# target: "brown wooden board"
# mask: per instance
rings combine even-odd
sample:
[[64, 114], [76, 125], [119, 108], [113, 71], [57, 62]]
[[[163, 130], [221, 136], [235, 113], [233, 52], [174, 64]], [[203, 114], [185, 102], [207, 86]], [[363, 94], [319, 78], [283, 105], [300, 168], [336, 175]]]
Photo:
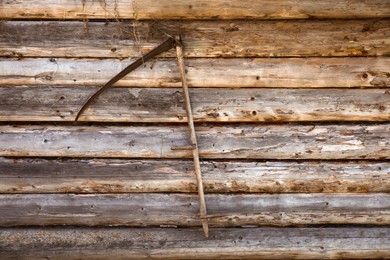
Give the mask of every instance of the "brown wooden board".
[[158, 1], [150, 0], [105, 0], [91, 1], [81, 0], [77, 1], [69, 0], [32, 0], [25, 2], [18, 0], [1, 2], [0, 18], [10, 19], [15, 18], [29, 19], [33, 18], [46, 19], [148, 19], [243, 19], [247, 18], [258, 19], [296, 19], [319, 18], [376, 18], [389, 17], [390, 13], [387, 0], [340, 0], [336, 2], [329, 0], [323, 0], [319, 3], [315, 0], [308, 0], [304, 1], [296, 0], [289, 1], [279, 0], [270, 2], [266, 0], [257, 1], [253, 0], [248, 1], [230, 0], [203, 1], [162, 0]]
[[[390, 124], [344, 124], [338, 123], [336, 124], [248, 124], [215, 126], [197, 126], [196, 129], [201, 158], [238, 159], [372, 159], [377, 160], [390, 158]], [[179, 150], [171, 150], [175, 146], [189, 146], [188, 128], [184, 126], [63, 126], [37, 125], [33, 126], [17, 125], [1, 125], [0, 130], [0, 156], [98, 157], [151, 158], [191, 158], [191, 151]]]
[[[186, 57], [271, 57], [346, 56], [390, 56], [390, 20], [330, 20], [258, 21], [254, 20], [208, 21], [145, 21], [84, 22], [74, 21], [0, 21], [0, 56], [11, 57], [78, 57], [121, 58], [138, 57], [150, 50], [166, 39], [168, 35], [180, 35], [184, 44], [184, 53]], [[164, 57], [175, 57], [175, 53], [171, 51], [163, 54]]]
[[[265, 122], [340, 121], [390, 121], [390, 91], [385, 89], [245, 89], [197, 88], [190, 90], [191, 103], [195, 121], [200, 122]], [[186, 122], [187, 118], [184, 106], [184, 97], [181, 89], [173, 88], [112, 88], [99, 97], [80, 117], [79, 121], [120, 122]], [[92, 94], [97, 91], [99, 87], [71, 86], [15, 86], [9, 87], [0, 87], [0, 121], [74, 121], [77, 113]]]
[[[134, 193], [130, 194], [24, 194], [0, 195], [0, 210], [2, 214], [0, 221], [0, 226], [45, 226], [50, 225], [113, 226], [155, 226], [164, 225], [187, 226], [200, 226], [198, 195], [189, 194]], [[315, 194], [289, 194], [257, 195], [206, 194], [206, 200], [209, 226], [224, 227], [250, 225], [292, 226], [301, 225], [340, 224], [390, 225], [390, 194], [385, 193], [367, 194]]]
[[[357, 57], [353, 58], [264, 58], [246, 59], [242, 58], [226, 59], [187, 59], [185, 63], [189, 87], [228, 87], [233, 88], [244, 87], [293, 88], [319, 88], [382, 87], [388, 87], [390, 83], [390, 57], [377, 58], [373, 57]], [[2, 58], [0, 62], [0, 85], [46, 85], [50, 86], [59, 85], [89, 85], [93, 86], [103, 85], [131, 63], [134, 59], [126, 60], [108, 59], [104, 60], [92, 59], [20, 59], [10, 59]], [[176, 59], [149, 61], [119, 81], [115, 86], [148, 87], [182, 87]]]
[[212, 228], [209, 239], [204, 238], [201, 229], [133, 228], [72, 228], [4, 228], [0, 229], [0, 249], [3, 259], [43, 259], [47, 258], [64, 259], [141, 259], [145, 258], [160, 259], [209, 259], [213, 258], [226, 259], [235, 259], [240, 258], [253, 259], [385, 259], [390, 256], [390, 228], [366, 228], [362, 227], [330, 228], [233, 228], [226, 229]]
[[[137, 192], [196, 192], [196, 181], [192, 160], [130, 160], [108, 159], [62, 159], [0, 158], [0, 193], [114, 193]], [[209, 193], [239, 192], [284, 193], [314, 193], [318, 192], [337, 193], [370, 193], [379, 192], [390, 193], [390, 164], [386, 162], [366, 162], [362, 161], [344, 162], [257, 162], [235, 161], [201, 161], [201, 169], [205, 191]]]

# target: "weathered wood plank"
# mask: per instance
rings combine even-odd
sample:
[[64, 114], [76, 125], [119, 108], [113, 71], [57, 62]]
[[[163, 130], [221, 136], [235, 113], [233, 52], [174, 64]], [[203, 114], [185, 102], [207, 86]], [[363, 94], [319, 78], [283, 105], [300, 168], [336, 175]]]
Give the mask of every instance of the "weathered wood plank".
[[[38, 194], [22, 194], [0, 195], [0, 209], [2, 213], [0, 220], [0, 226], [30, 226], [65, 225], [98, 226], [110, 225], [119, 226], [155, 226], [164, 225], [187, 226], [201, 226], [199, 215], [199, 200], [197, 195], [188, 194], [133, 193], [131, 194]], [[210, 227], [221, 227], [251, 225], [262, 225], [283, 226], [329, 224], [361, 224], [390, 225], [390, 194], [385, 193], [369, 194], [316, 194], [295, 194], [253, 195], [206, 194], [206, 200]]]
[[1, 3], [0, 18], [10, 19], [14, 18], [65, 19], [137, 19], [241, 19], [245, 18], [266, 19], [295, 19], [318, 18], [374, 18], [389, 17], [390, 13], [387, 0], [341, 0], [336, 2], [329, 0], [323, 0], [319, 3], [315, 0], [308, 0], [304, 1], [294, 0], [288, 2], [281, 0], [270, 2], [266, 0], [257, 1], [219, 0], [215, 1], [163, 0], [158, 1], [148, 0], [85, 0], [76, 1], [50, 0], [31, 0], [27, 3], [20, 0], [14, 0]]
[[390, 228], [364, 228], [355, 227], [351, 228], [235, 228], [223, 229], [217, 228], [211, 229], [210, 238], [204, 239], [201, 229], [133, 228], [100, 228], [96, 229], [86, 228], [0, 228], [0, 249], [3, 259], [52, 259], [141, 259], [145, 258], [160, 259], [236, 259], [240, 258], [251, 259], [370, 259], [380, 258], [384, 259], [390, 257]]
[[[273, 121], [282, 122], [305, 121], [390, 121], [390, 91], [385, 89], [242, 89], [198, 88], [190, 91], [191, 101], [195, 121], [202, 122], [250, 122]], [[113, 88], [106, 92], [83, 113], [79, 120], [84, 121], [115, 122], [186, 122], [186, 116], [182, 90], [174, 88]], [[12, 87], [0, 87], [0, 121], [74, 121], [76, 115], [86, 101], [99, 88], [95, 87], [87, 88], [83, 86], [77, 87], [66, 87], [58, 86], [54, 87], [34, 86], [14, 86]]]
[[[0, 23], [0, 56], [15, 57], [86, 57], [119, 58], [138, 57], [165, 40], [167, 36], [163, 32], [172, 35], [181, 35], [184, 43], [185, 57], [266, 57], [319, 56], [367, 56], [390, 55], [390, 20], [355, 20], [309, 21], [305, 20], [287, 21], [240, 21], [150, 21], [136, 22], [132, 21], [116, 22], [90, 22], [86, 24], [82, 22], [62, 21], [4, 21]], [[162, 55], [166, 57], [176, 57], [173, 51]]]
[[[68, 192], [81, 193], [163, 192], [196, 192], [196, 181], [193, 171], [193, 162], [188, 160], [134, 160], [102, 159], [56, 160], [34, 159], [14, 159], [0, 158], [0, 193], [64, 193]], [[353, 162], [347, 163], [331, 162], [257, 162], [203, 161], [201, 165], [204, 187], [207, 192], [254, 192], [279, 193], [326, 192], [330, 193], [357, 192], [381, 192], [390, 193], [390, 164], [386, 162], [381, 163], [365, 162]]]
[[[242, 58], [230, 59], [186, 59], [187, 76], [189, 87], [269, 87], [298, 88], [309, 87], [313, 88], [330, 87], [383, 87], [390, 86], [390, 57], [372, 58], [354, 57], [356, 58], [282, 58], [272, 59], [268, 58], [246, 59]], [[90, 85], [94, 86], [104, 84], [133, 61], [83, 59], [0, 59], [0, 85]], [[137, 69], [118, 82], [115, 86], [150, 87], [180, 87], [181, 85], [177, 64], [175, 59], [149, 61], [141, 68]]]
[[[343, 124], [315, 124], [303, 125], [295, 124], [267, 125], [241, 124], [237, 126], [200, 126], [196, 128], [201, 158], [222, 158], [275, 159], [373, 159], [377, 160], [390, 158], [390, 124], [361, 124], [357, 125]], [[163, 158], [191, 158], [191, 151], [181, 150], [172, 150], [172, 146], [189, 146], [188, 129], [184, 126], [52, 126], [40, 125], [32, 126], [16, 125], [12, 126], [2, 125], [0, 129], [0, 156], [45, 156], [88, 157]]]

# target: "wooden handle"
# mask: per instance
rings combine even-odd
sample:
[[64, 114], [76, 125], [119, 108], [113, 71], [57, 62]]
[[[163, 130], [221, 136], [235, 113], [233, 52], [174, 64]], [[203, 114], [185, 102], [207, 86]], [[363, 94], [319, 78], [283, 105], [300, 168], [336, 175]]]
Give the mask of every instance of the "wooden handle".
[[188, 125], [190, 129], [190, 141], [194, 148], [192, 151], [193, 159], [194, 163], [195, 173], [197, 180], [199, 198], [200, 216], [204, 233], [207, 238], [208, 236], [208, 221], [205, 217], [207, 214], [205, 198], [201, 172], [200, 168], [199, 153], [195, 131], [192, 112], [189, 93], [187, 82], [185, 74], [185, 70], [183, 54], [182, 45], [180, 42], [180, 37], [176, 36], [175, 39], [177, 43], [176, 46], [176, 50], [178, 62], [182, 83], [183, 90], [185, 101], [186, 110], [188, 121]]

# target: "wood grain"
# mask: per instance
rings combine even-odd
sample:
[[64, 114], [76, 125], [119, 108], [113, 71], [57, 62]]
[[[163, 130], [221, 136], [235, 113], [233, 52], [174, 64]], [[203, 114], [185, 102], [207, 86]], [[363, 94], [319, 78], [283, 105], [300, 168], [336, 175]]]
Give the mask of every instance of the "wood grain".
[[[88, 226], [155, 226], [164, 225], [187, 226], [201, 226], [199, 215], [199, 202], [198, 195], [187, 194], [133, 193], [131, 194], [77, 194], [22, 194], [0, 195], [0, 209], [2, 213], [0, 220], [0, 226], [36, 226], [65, 225]], [[208, 223], [210, 227], [224, 227], [250, 225], [293, 226], [300, 225], [341, 224], [390, 225], [390, 194], [385, 193], [369, 194], [315, 194], [242, 195], [220, 194], [207, 194], [205, 197], [208, 210]]]
[[[86, 23], [75, 21], [5, 21], [0, 22], [0, 56], [21, 58], [22, 57], [80, 57], [119, 58], [138, 57], [147, 52], [165, 40], [168, 35], [180, 35], [184, 43], [184, 56], [189, 57], [264, 57], [353, 56], [390, 56], [390, 19], [386, 20], [311, 20], [267, 21], [245, 20], [221, 21], [140, 21], [90, 22]], [[171, 51], [163, 54], [164, 57], [175, 57], [175, 53]]]
[[[388, 87], [390, 83], [390, 57], [372, 58], [354, 57], [356, 58], [282, 58], [273, 59], [267, 58], [246, 59], [242, 58], [228, 59], [189, 59], [185, 61], [187, 70], [187, 79], [189, 87], [229, 87], [233, 88], [242, 87], [321, 88], [330, 87], [334, 88], [365, 87]], [[50, 86], [59, 85], [103, 85], [132, 62], [133, 59], [122, 61], [110, 59], [106, 60], [88, 59], [4, 59], [0, 60], [0, 85], [46, 85]], [[118, 82], [115, 86], [150, 87], [181, 87], [181, 82], [177, 64], [175, 59], [149, 61], [142, 67], [137, 69]]]
[[239, 258], [254, 259], [364, 259], [387, 258], [390, 254], [390, 228], [364, 228], [360, 227], [338, 228], [235, 228], [224, 229], [216, 228], [211, 229], [211, 236], [207, 239], [203, 237], [201, 229], [192, 228], [186, 229], [146, 228], [74, 228], [0, 228], [0, 249], [3, 259], [43, 259], [47, 258], [64, 259], [141, 259], [145, 258], [160, 259], [209, 259], [213, 258], [226, 259], [235, 259]]
[[[0, 118], [0, 174], [0, 259], [79, 259], [136, 258], [205, 259], [214, 258], [291, 259], [390, 258], [390, 242], [390, 145], [390, 93], [390, 11], [388, 0], [328, 0], [254, 1], [124, 0], [36, 1], [9, 0], [0, 2]], [[135, 59], [165, 39], [167, 34], [183, 36], [188, 79], [195, 116], [206, 195], [211, 237], [205, 241], [200, 230], [199, 203], [190, 151], [176, 151], [170, 147], [189, 145], [188, 130], [183, 124], [135, 125], [130, 123], [183, 123], [187, 121], [183, 108], [182, 94], [176, 88], [181, 84], [174, 53], [169, 52], [150, 62], [120, 82], [86, 112], [83, 121], [108, 122], [112, 124], [69, 123], [87, 97]], [[340, 225], [336, 228], [289, 228], [304, 225]], [[21, 121], [34, 121], [39, 123], [20, 125]], [[261, 228], [253, 226], [275, 226], [284, 228]], [[218, 122], [234, 122], [242, 124], [214, 124]], [[50, 125], [43, 122], [64, 122]]]
[[[142, 192], [196, 192], [196, 181], [193, 169], [193, 163], [189, 160], [130, 160], [108, 159], [36, 159], [28, 158], [12, 159], [0, 157], [0, 193], [109, 193]], [[365, 162], [361, 161], [345, 163], [337, 162], [263, 162], [201, 161], [201, 168], [205, 190], [209, 193], [239, 192], [280, 193], [346, 193], [372, 193], [379, 192], [390, 193], [390, 164], [386, 162]]]
[[46, 19], [165, 19], [243, 19], [247, 18], [262, 19], [296, 19], [319, 18], [374, 18], [389, 17], [390, 13], [387, 0], [341, 0], [336, 2], [329, 0], [323, 0], [319, 3], [315, 0], [302, 1], [298, 0], [287, 1], [279, 0], [270, 2], [266, 0], [257, 1], [253, 0], [244, 2], [236, 0], [199, 1], [165, 0], [156, 1], [150, 0], [93, 0], [81, 1], [61, 0], [31, 0], [27, 3], [20, 0], [13, 0], [1, 3], [0, 18], [10, 19], [15, 18], [29, 19], [33, 18]]
[[202, 230], [196, 228], [178, 229], [156, 228], [97, 228], [67, 228], [0, 228], [0, 249], [3, 259], [29, 259], [33, 258], [78, 259], [82, 258], [95, 259], [141, 259], [145, 258], [160, 259], [208, 259], [212, 258], [229, 259], [235, 259], [244, 257], [248, 259], [338, 259], [342, 258], [359, 259], [386, 258], [390, 253], [390, 228], [371, 228], [358, 227], [336, 228], [231, 228], [227, 229], [215, 228], [211, 229], [211, 236], [205, 240], [202, 234]]
[[[242, 158], [249, 159], [372, 159], [377, 160], [390, 158], [390, 124], [337, 124], [247, 124], [216, 126], [197, 126], [196, 129], [201, 158], [238, 159]], [[1, 125], [0, 130], [0, 156], [90, 157], [156, 158], [191, 158], [191, 151], [177, 150], [172, 150], [172, 146], [189, 146], [187, 126], [56, 126], [38, 125], [34, 126], [16, 125]]]
[[[191, 103], [193, 108], [194, 120], [198, 122], [298, 122], [309, 121], [390, 121], [390, 91], [385, 89], [245, 89], [197, 88], [190, 90]], [[111, 122], [187, 122], [182, 90], [174, 88], [112, 88], [97, 99], [82, 115], [79, 120], [84, 121]], [[13, 86], [11, 87], [0, 87], [0, 121], [74, 121], [75, 116], [89, 97], [98, 90], [98, 87], [70, 86]]]

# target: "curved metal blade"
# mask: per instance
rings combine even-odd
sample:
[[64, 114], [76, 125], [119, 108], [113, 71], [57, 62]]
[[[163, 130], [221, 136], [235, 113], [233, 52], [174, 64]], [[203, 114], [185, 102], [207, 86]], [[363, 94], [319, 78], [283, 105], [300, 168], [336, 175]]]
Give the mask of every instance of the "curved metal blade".
[[109, 81], [90, 97], [85, 103], [79, 111], [76, 116], [75, 121], [77, 121], [81, 115], [89, 106], [95, 99], [109, 88], [114, 84], [125, 76], [129, 73], [137, 68], [152, 58], [160, 54], [173, 48], [176, 42], [174, 38], [170, 37], [165, 41], [161, 44], [128, 66], [119, 73]]

